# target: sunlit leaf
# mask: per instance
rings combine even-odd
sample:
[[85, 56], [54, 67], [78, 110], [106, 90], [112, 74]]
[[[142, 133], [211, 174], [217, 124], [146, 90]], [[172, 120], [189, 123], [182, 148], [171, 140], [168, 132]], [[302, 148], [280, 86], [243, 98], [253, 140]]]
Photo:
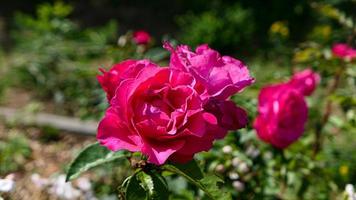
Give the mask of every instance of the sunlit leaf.
[[107, 149], [107, 148], [102, 146], [98, 143], [95, 143], [88, 146], [81, 152], [79, 154], [73, 161], [70, 166], [68, 170], [66, 179], [67, 181], [72, 180], [79, 176], [81, 173], [85, 172], [94, 167], [116, 160], [125, 158], [128, 154], [128, 153], [124, 151], [120, 151], [114, 152]]

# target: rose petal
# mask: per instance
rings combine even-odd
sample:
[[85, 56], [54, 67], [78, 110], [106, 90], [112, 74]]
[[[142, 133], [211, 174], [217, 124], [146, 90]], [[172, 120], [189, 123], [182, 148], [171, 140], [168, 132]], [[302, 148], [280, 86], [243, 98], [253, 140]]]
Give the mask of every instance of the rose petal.
[[97, 138], [100, 142], [100, 143], [108, 148], [113, 151], [117, 151], [123, 149], [131, 151], [139, 151], [142, 144], [140, 137], [130, 130], [127, 126], [118, 116], [113, 109], [109, 108], [106, 113], [105, 117], [103, 119], [99, 124]]
[[170, 68], [189, 72], [207, 88], [209, 95], [213, 96], [214, 98], [223, 100], [228, 98], [238, 92], [242, 90], [247, 86], [253, 83], [254, 79], [249, 74], [247, 67], [240, 61], [228, 56], [222, 56], [216, 51], [205, 45], [198, 46], [195, 52], [190, 51], [189, 47], [184, 45], [178, 46], [175, 50], [169, 43], [165, 43], [164, 47], [171, 52]]
[[234, 130], [242, 128], [246, 126], [248, 121], [246, 111], [239, 107], [235, 105], [235, 103], [231, 101], [225, 101], [217, 100], [216, 99], [208, 102], [205, 106], [205, 110], [215, 115], [218, 120], [218, 125], [228, 130]]
[[167, 142], [163, 143], [159, 143], [150, 141], [146, 141], [142, 149], [142, 153], [143, 153], [148, 156], [148, 161], [155, 164], [160, 165], [164, 164], [168, 158], [169, 157], [175, 152], [183, 146], [185, 142], [182, 140], [179, 140], [175, 141]]

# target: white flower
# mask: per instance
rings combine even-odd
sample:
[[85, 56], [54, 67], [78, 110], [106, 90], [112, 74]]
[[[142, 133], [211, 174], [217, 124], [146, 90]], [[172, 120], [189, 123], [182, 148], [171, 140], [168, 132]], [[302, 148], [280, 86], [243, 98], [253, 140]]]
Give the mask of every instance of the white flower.
[[89, 179], [85, 177], [82, 177], [77, 180], [77, 184], [78, 188], [82, 190], [83, 191], [89, 191], [91, 188], [91, 184]]
[[232, 147], [228, 145], [224, 146], [222, 149], [223, 153], [224, 153], [228, 154], [232, 152]]
[[223, 164], [220, 164], [216, 166], [215, 169], [216, 172], [223, 173], [225, 170], [225, 168]]
[[0, 179], [0, 192], [10, 192], [14, 190], [15, 188], [15, 182], [13, 180], [9, 179]]
[[32, 174], [30, 178], [31, 180], [37, 187], [42, 188], [48, 185], [49, 184], [49, 180], [45, 178], [42, 178], [39, 174], [35, 173], [36, 174]]
[[245, 186], [244, 183], [243, 183], [239, 181], [234, 181], [232, 184], [235, 189], [240, 192], [244, 190]]
[[260, 151], [258, 149], [251, 145], [251, 146], [248, 147], [246, 151], [246, 154], [251, 157], [254, 158], [256, 158], [260, 153]]
[[50, 193], [55, 195], [61, 198], [68, 200], [76, 199], [80, 197], [82, 194], [80, 190], [74, 188], [70, 182], [65, 183], [65, 175], [59, 175], [58, 177], [51, 180], [52, 182], [52, 186], [49, 190]]
[[265, 160], [269, 160], [273, 158], [273, 156], [272, 152], [268, 151], [264, 153], [263, 157]]
[[119, 37], [117, 43], [119, 46], [125, 46], [127, 42], [127, 36], [125, 35], [123, 35]]
[[235, 167], [239, 167], [237, 166], [241, 163], [241, 159], [237, 157], [234, 157], [232, 160], [232, 165]]
[[239, 164], [238, 167], [238, 171], [242, 173], [245, 173], [249, 171], [249, 169], [248, 165], [244, 162], [243, 162]]
[[345, 188], [345, 191], [348, 197], [348, 200], [356, 200], [356, 192], [355, 194], [354, 186], [351, 184], [347, 184]]
[[237, 180], [239, 177], [238, 173], [234, 172], [230, 172], [229, 174], [229, 178], [232, 180]]
[[345, 188], [345, 192], [348, 194], [354, 194], [354, 186], [351, 184], [347, 184]]

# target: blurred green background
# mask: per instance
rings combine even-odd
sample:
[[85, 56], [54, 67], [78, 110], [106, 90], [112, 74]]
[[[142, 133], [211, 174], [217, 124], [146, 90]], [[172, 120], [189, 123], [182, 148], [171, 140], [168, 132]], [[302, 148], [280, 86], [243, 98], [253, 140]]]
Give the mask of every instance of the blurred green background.
[[[107, 106], [105, 95], [96, 80], [99, 66], [108, 70], [112, 64], [130, 58], [148, 58], [163, 65], [167, 64], [169, 54], [162, 47], [162, 42], [167, 40], [175, 44], [186, 44], [194, 48], [199, 44], [206, 43], [223, 54], [230, 55], [242, 60], [247, 64], [256, 81], [254, 85], [235, 97], [235, 101], [249, 112], [250, 123], [246, 129], [230, 133], [227, 138], [216, 143], [212, 152], [199, 154], [197, 158], [209, 173], [216, 173], [225, 180], [224, 189], [231, 191], [236, 199], [348, 199], [344, 190], [347, 183], [356, 185], [356, 61], [337, 59], [331, 54], [331, 45], [340, 42], [356, 46], [356, 0], [297, 0], [293, 1], [277, 0], [264, 1], [256, 0], [225, 1], [221, 0], [205, 1], [201, 0], [149, 1], [140, 0], [66, 1], [40, 1], [2, 0], [0, 4], [0, 106], [17, 109], [22, 114], [15, 119], [0, 121], [0, 179], [14, 173], [17, 185], [15, 190], [9, 193], [0, 193], [4, 198], [13, 199], [87, 199], [88, 191], [80, 190], [80, 183], [74, 183], [67, 193], [79, 191], [80, 195], [67, 198], [53, 192], [53, 184], [42, 185], [28, 184], [41, 180], [35, 174], [50, 182], [59, 178], [65, 171], [70, 161], [84, 145], [95, 141], [95, 137], [79, 135], [48, 126], [29, 125], [23, 126], [23, 118], [31, 118], [31, 113], [43, 112], [98, 122]], [[251, 125], [256, 114], [257, 96], [260, 89], [264, 85], [287, 80], [292, 73], [307, 68], [311, 68], [321, 74], [322, 80], [315, 94], [307, 100], [310, 108], [308, 126], [302, 138], [288, 149], [283, 154], [258, 139]], [[104, 168], [100, 168], [86, 176], [91, 185], [90, 194], [100, 199], [117, 199], [116, 189], [127, 175], [127, 164], [112, 163]], [[171, 177], [172, 199], [196, 199], [202, 196], [201, 192], [180, 178]], [[132, 41], [132, 33], [137, 30], [146, 30], [153, 38], [148, 45], [138, 45]], [[315, 131], [322, 129], [321, 149], [315, 152]], [[339, 81], [334, 91], [329, 90], [338, 77]], [[326, 113], [330, 113], [325, 123], [321, 121]]]

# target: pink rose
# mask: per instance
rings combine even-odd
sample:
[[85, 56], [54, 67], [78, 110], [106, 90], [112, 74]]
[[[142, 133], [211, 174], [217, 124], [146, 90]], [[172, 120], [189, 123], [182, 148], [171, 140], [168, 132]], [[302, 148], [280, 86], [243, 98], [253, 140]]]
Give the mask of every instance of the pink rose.
[[336, 57], [346, 59], [352, 59], [356, 58], [356, 49], [354, 49], [346, 44], [340, 43], [336, 43], [338, 44], [334, 44], [332, 48], [332, 52]]
[[319, 75], [308, 69], [294, 75], [292, 79], [288, 82], [264, 87], [261, 91], [258, 98], [259, 102], [258, 107], [258, 115], [254, 123], [254, 127], [260, 139], [278, 148], [282, 149], [287, 147], [299, 138], [303, 134], [305, 125], [307, 121], [308, 111], [307, 105], [304, 98], [304, 95], [309, 95], [314, 91], [315, 87], [319, 80]]
[[200, 92], [195, 80], [190, 74], [183, 72], [166, 68], [143, 68], [135, 77], [126, 79], [116, 88], [115, 95], [111, 101], [111, 105], [104, 118], [99, 125], [97, 137], [101, 144], [113, 151], [124, 149], [131, 151], [139, 151], [148, 156], [148, 161], [159, 165], [164, 163], [170, 156], [173, 161], [183, 162], [192, 159], [193, 155], [198, 152], [210, 149], [214, 139], [222, 138], [226, 134], [226, 130], [218, 126], [216, 116], [203, 110], [203, 102], [200, 96]]
[[259, 98], [259, 104], [258, 108], [259, 114], [254, 123], [254, 127], [257, 132], [259, 137], [266, 142], [269, 143], [278, 148], [284, 148], [288, 146], [300, 137], [304, 131], [304, 126], [307, 120], [307, 113], [308, 109], [303, 96], [297, 90], [291, 89], [289, 85], [279, 84], [281, 85], [268, 86], [262, 89]]
[[320, 75], [314, 72], [310, 69], [307, 69], [303, 71], [295, 74], [293, 76], [289, 82], [293, 87], [294, 89], [298, 90], [305, 96], [310, 96], [315, 89], [320, 80]]
[[[241, 108], [237, 107], [232, 101], [219, 99], [209, 95], [206, 83], [196, 78], [196, 74], [192, 74], [187, 70], [179, 69], [179, 67], [162, 68], [146, 60], [137, 61], [133, 60], [128, 60], [115, 65], [110, 71], [98, 76], [98, 80], [107, 94], [110, 105], [106, 112], [105, 116], [99, 124], [97, 137], [100, 143], [113, 151], [124, 149], [134, 152], [141, 152], [148, 157], [148, 162], [160, 165], [169, 160], [176, 162], [186, 162], [192, 159], [195, 153], [209, 150], [212, 146], [214, 140], [223, 138], [229, 130], [234, 130], [244, 127], [247, 122], [246, 112]], [[240, 66], [230, 67], [231, 75], [234, 70], [240, 72]], [[208, 68], [214, 68], [214, 65], [207, 65]]]
[[143, 45], [147, 44], [151, 41], [151, 37], [150, 34], [145, 31], [141, 30], [140, 30], [133, 32], [133, 39], [136, 44], [143, 44]]
[[251, 77], [247, 68], [241, 61], [228, 56], [222, 56], [216, 51], [208, 47], [208, 45], [204, 44], [197, 47], [195, 52], [192, 52], [189, 47], [185, 45], [181, 45], [174, 49], [169, 43], [165, 43], [164, 47], [172, 53], [170, 61], [170, 67], [191, 73], [195, 78], [202, 82], [202, 83], [207, 89], [209, 96], [217, 99], [224, 100], [236, 93], [242, 90], [253, 83], [254, 79]]

